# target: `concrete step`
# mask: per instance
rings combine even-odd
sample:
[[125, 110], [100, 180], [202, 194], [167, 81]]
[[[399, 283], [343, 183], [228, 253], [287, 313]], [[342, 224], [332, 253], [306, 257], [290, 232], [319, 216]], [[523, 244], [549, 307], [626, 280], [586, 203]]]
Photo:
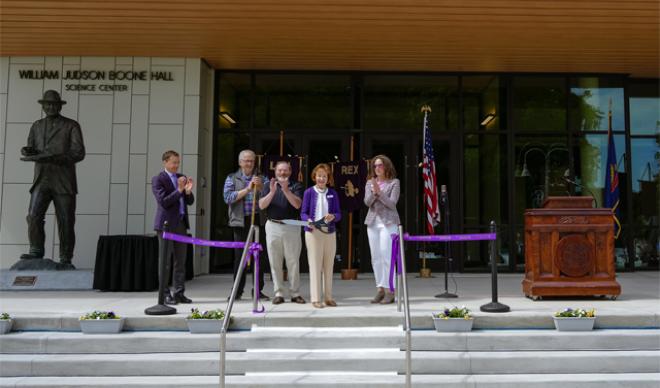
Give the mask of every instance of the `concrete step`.
[[[553, 351], [531, 352], [524, 351], [510, 352], [457, 352], [417, 351], [412, 354], [413, 374], [495, 374], [518, 373], [522, 374], [543, 373], [660, 373], [660, 351]], [[95, 354], [53, 354], [33, 355], [11, 354], [3, 355], [0, 367], [0, 377], [59, 376], [131, 376], [150, 375], [179, 376], [216, 375], [219, 369], [219, 353], [215, 352], [191, 353]], [[397, 349], [376, 349], [288, 350], [261, 350], [227, 353], [227, 374], [240, 374], [254, 371], [263, 372], [305, 372], [312, 371], [325, 372], [340, 371], [349, 373], [366, 371], [381, 372], [404, 371], [404, 353]]]
[[[464, 388], [468, 387], [481, 388], [556, 388], [559, 384], [563, 388], [618, 388], [622, 387], [657, 388], [660, 384], [660, 373], [594, 374], [566, 374], [476, 375], [412, 375], [412, 385], [416, 388]], [[404, 387], [405, 376], [390, 373], [384, 374], [355, 374], [343, 372], [339, 373], [261, 374], [246, 376], [227, 376], [226, 381], [227, 387], [258, 388], [278, 388], [295, 386], [301, 388], [322, 388], [345, 387], [361, 388]], [[156, 387], [161, 388], [218, 388], [218, 376], [136, 376], [130, 377], [36, 377], [0, 378], [0, 387], [67, 388], [94, 388], [111, 387], [134, 388]]]
[[[302, 315], [294, 312], [282, 312], [261, 314], [243, 313], [233, 314], [230, 326], [231, 330], [249, 330], [254, 325], [265, 327], [346, 327], [344, 328], [383, 326], [395, 327], [403, 324], [403, 314], [396, 311], [396, 306], [388, 310], [376, 310], [364, 315], [338, 310], [317, 315]], [[504, 314], [491, 314], [475, 311], [474, 329], [555, 329], [550, 312], [516, 311]], [[34, 316], [11, 314], [14, 318], [14, 331], [80, 331], [79, 315], [63, 314], [48, 316]], [[125, 319], [124, 331], [187, 331], [185, 319], [188, 311], [181, 309], [178, 315], [168, 316], [122, 315]], [[654, 313], [631, 315], [628, 310], [615, 313], [599, 313], [594, 326], [598, 329], [611, 329], [634, 328], [639, 329], [660, 328], [660, 314]], [[434, 328], [430, 310], [421, 312], [413, 310], [410, 315], [413, 329], [425, 329], [430, 330]]]
[[[477, 330], [467, 333], [439, 333], [428, 330], [416, 330], [412, 332], [412, 349], [434, 351], [507, 351], [522, 350], [526, 351], [543, 350], [551, 351], [562, 350], [660, 350], [660, 330], [596, 330], [589, 332], [560, 332], [553, 330]], [[123, 332], [118, 334], [98, 335], [64, 332], [14, 332], [0, 337], [0, 353], [30, 354], [123, 353], [219, 352], [220, 335], [216, 334], [191, 334], [187, 332]], [[383, 327], [361, 328], [272, 328], [254, 327], [252, 331], [230, 332], [227, 337], [227, 351], [239, 351], [250, 349], [275, 349], [279, 348], [298, 349], [375, 348], [401, 348], [404, 343], [404, 333], [401, 328]]]

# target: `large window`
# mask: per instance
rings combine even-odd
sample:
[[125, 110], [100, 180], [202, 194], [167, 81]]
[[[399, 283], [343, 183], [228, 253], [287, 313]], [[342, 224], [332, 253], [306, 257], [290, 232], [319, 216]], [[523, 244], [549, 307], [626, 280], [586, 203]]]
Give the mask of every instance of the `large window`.
[[507, 121], [505, 105], [506, 97], [506, 87], [502, 85], [500, 77], [496, 76], [466, 76], [462, 78], [462, 91], [464, 119], [464, 123], [466, 131], [483, 130], [495, 130], [506, 129], [506, 125]]
[[251, 128], [251, 108], [250, 104], [251, 84], [251, 78], [250, 74], [244, 73], [222, 73], [219, 79], [219, 92], [220, 96], [219, 107], [215, 113], [218, 127], [222, 129], [242, 129]]
[[630, 128], [631, 138], [631, 170], [633, 215], [631, 236], [634, 254], [634, 268], [651, 269], [660, 269], [660, 221], [660, 143], [660, 82], [656, 80], [640, 80], [631, 83], [629, 89]]
[[515, 206], [515, 212], [518, 224], [523, 225], [524, 221], [523, 217], [525, 209], [541, 207], [545, 199], [549, 196], [562, 196], [569, 195], [567, 184], [563, 177], [570, 175], [566, 172], [569, 168], [568, 158], [569, 152], [566, 137], [548, 136], [516, 136], [514, 142], [515, 168], [514, 172]]
[[267, 128], [280, 130], [304, 128], [309, 129], [348, 129], [352, 127], [352, 94], [350, 76], [346, 75], [312, 74], [256, 74], [255, 103], [255, 128]]
[[[217, 101], [214, 153], [214, 190], [220, 192], [225, 175], [236, 169], [236, 156], [241, 149], [251, 147], [260, 154], [287, 154], [305, 156], [303, 165], [313, 165], [319, 161], [347, 160], [349, 144], [353, 144], [355, 159], [369, 157], [368, 152], [387, 152], [395, 161], [402, 184], [401, 215], [406, 224], [422, 228], [424, 219], [420, 170], [423, 114], [419, 111], [425, 104], [431, 107], [429, 122], [434, 142], [438, 183], [447, 185], [452, 198], [451, 215], [452, 233], [484, 232], [492, 219], [498, 224], [498, 263], [503, 269], [522, 270], [524, 262], [524, 210], [540, 207], [548, 196], [586, 195], [594, 197], [596, 206], [603, 207], [604, 201], [610, 110], [619, 178], [621, 235], [614, 243], [617, 269], [658, 269], [660, 214], [660, 86], [657, 79], [631, 79], [624, 76], [600, 76], [517, 74], [468, 74], [464, 75], [342, 72], [329, 73], [309, 72], [218, 72], [217, 79]], [[488, 267], [487, 243], [459, 244], [453, 252], [462, 269], [482, 271]], [[215, 238], [231, 239], [230, 231], [226, 226], [226, 207], [220, 199], [214, 202]], [[355, 251], [369, 250], [367, 245], [357, 245]], [[361, 223], [355, 220], [355, 230], [361, 228]], [[282, 145], [279, 131], [284, 133]]]
[[623, 79], [615, 79], [590, 77], [592, 78], [570, 78], [569, 111], [569, 129], [575, 131], [608, 131], [609, 120], [608, 111], [612, 111], [612, 131], [625, 131], [625, 115], [623, 83]]
[[550, 131], [554, 132], [566, 130], [566, 82], [564, 77], [543, 77], [521, 76], [512, 79], [513, 91], [513, 129], [519, 131]]
[[[575, 161], [575, 181], [579, 184], [575, 189], [576, 195], [588, 195], [593, 196], [596, 201], [596, 207], [604, 207], [604, 197], [605, 181], [607, 172], [608, 144], [608, 134], [588, 134], [575, 139], [574, 159]], [[622, 201], [625, 197], [625, 176], [627, 168], [625, 164], [625, 135], [614, 135], [614, 145], [617, 161], [617, 169], [619, 176], [620, 193], [622, 193]], [[621, 209], [626, 207], [622, 202]]]
[[660, 135], [660, 93], [658, 81], [650, 81], [642, 83], [631, 83], [629, 90], [630, 94], [629, 102], [630, 108], [630, 130], [632, 135]]
[[[509, 199], [507, 179], [508, 173], [506, 136], [501, 135], [469, 134], [465, 136], [463, 161], [465, 170], [463, 195], [464, 209], [464, 230], [468, 233], [480, 233], [487, 232], [491, 221], [495, 221], [498, 228], [498, 250], [499, 254], [498, 263], [508, 268], [511, 258], [511, 253], [508, 248], [508, 232], [509, 227], [508, 212]], [[488, 243], [466, 243], [464, 247], [465, 251], [464, 269], [480, 268], [485, 270], [489, 264]]]
[[432, 106], [432, 111], [429, 118], [433, 131], [458, 129], [458, 77], [428, 76], [415, 76], [369, 75], [364, 77], [363, 84], [363, 97], [364, 105], [363, 128], [380, 130], [385, 129], [390, 129], [410, 131], [421, 131], [420, 109], [425, 105]]

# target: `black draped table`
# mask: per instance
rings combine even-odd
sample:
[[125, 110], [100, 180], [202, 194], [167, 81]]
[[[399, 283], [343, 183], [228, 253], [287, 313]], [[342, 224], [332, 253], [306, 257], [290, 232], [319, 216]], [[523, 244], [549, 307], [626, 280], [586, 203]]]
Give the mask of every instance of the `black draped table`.
[[[156, 235], [101, 235], [98, 240], [94, 273], [93, 288], [104, 291], [152, 291], [158, 289], [158, 239]], [[192, 279], [194, 273], [193, 266], [193, 245], [188, 245], [186, 264], [186, 280]]]

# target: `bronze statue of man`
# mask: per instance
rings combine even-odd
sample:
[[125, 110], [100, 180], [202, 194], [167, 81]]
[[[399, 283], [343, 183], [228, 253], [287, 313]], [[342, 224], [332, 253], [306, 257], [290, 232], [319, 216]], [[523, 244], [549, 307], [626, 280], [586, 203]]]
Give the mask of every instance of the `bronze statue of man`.
[[29, 253], [21, 255], [21, 259], [42, 259], [45, 253], [44, 249], [45, 237], [44, 228], [46, 212], [52, 200], [54, 205], [59, 235], [59, 259], [61, 264], [71, 266], [75, 242], [75, 233], [74, 229], [77, 186], [75, 164], [85, 158], [85, 150], [80, 125], [74, 120], [61, 116], [60, 112], [64, 103], [57, 91], [47, 90], [39, 102], [47, 117], [34, 122], [30, 130], [26, 147], [21, 148], [22, 160], [35, 162], [33, 185], [30, 189], [31, 195], [27, 219], [30, 248]]

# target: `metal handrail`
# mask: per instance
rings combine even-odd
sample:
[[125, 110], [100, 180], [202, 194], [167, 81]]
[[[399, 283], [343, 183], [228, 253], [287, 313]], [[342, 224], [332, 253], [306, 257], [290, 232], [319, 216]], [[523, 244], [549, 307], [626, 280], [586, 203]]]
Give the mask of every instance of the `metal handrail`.
[[409, 297], [406, 277], [407, 273], [406, 268], [403, 227], [399, 224], [398, 228], [400, 257], [401, 259], [401, 272], [397, 278], [397, 287], [398, 311], [400, 311], [400, 299], [399, 283], [403, 292], [404, 324], [405, 338], [406, 368], [405, 387], [410, 388], [411, 386], [411, 374], [412, 370], [411, 349], [411, 322], [409, 304]]
[[[241, 258], [240, 264], [234, 280], [231, 294], [226, 309], [223, 323], [220, 334], [220, 369], [219, 382], [221, 388], [225, 388], [226, 363], [226, 335], [229, 324], [234, 301], [237, 293], [238, 286], [244, 270], [250, 246], [253, 242], [253, 236], [258, 234], [257, 228], [255, 225], [251, 225], [245, 243]], [[254, 293], [258, 292], [256, 289]]]

